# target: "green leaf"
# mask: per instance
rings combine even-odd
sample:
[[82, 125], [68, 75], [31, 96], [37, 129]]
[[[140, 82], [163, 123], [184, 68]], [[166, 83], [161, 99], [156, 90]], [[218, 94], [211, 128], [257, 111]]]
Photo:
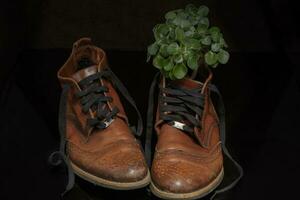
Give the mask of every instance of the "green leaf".
[[148, 54], [153, 55], [155, 55], [157, 52], [159, 48], [159, 47], [156, 43], [152, 43], [154, 44], [149, 45], [147, 51], [148, 49]]
[[189, 49], [186, 47], [185, 47], [183, 52], [183, 56], [184, 60], [187, 60], [188, 58], [196, 53], [194, 50], [190, 49]]
[[201, 42], [199, 40], [191, 38], [185, 38], [182, 42], [186, 47], [187, 49], [200, 50], [201, 48]]
[[205, 37], [201, 39], [201, 43], [205, 45], [210, 45], [211, 43], [211, 37], [209, 36], [205, 36]]
[[193, 26], [191, 26], [189, 30], [184, 33], [186, 37], [188, 37], [193, 36], [193, 35], [195, 32], [195, 27]]
[[159, 54], [160, 52], [161, 56], [165, 57], [169, 56], [167, 49], [168, 45], [161, 45], [160, 49], [159, 50]]
[[158, 55], [154, 57], [153, 62], [153, 64], [156, 68], [161, 69], [163, 68], [165, 61], [165, 59], [161, 56], [158, 54]]
[[173, 69], [173, 74], [176, 79], [181, 79], [185, 77], [188, 71], [187, 67], [182, 63], [178, 64], [176, 64]]
[[221, 37], [219, 42], [222, 47], [226, 47], [227, 49], [228, 46], [226, 42], [223, 37]]
[[173, 23], [177, 26], [178, 26], [182, 28], [186, 28], [190, 26], [191, 26], [191, 24], [189, 20], [187, 18], [188, 15], [185, 13], [178, 13], [176, 17], [173, 21]]
[[198, 68], [198, 62], [199, 56], [193, 55], [191, 56], [189, 56], [187, 60], [187, 64], [190, 69], [194, 70]]
[[173, 57], [174, 62], [177, 63], [182, 63], [184, 59], [183, 60], [183, 55], [179, 54], [175, 55]]
[[180, 10], [177, 14], [178, 17], [182, 19], [187, 19], [188, 15], [188, 13], [186, 13], [183, 9], [181, 12]]
[[194, 16], [189, 16], [188, 20], [189, 20], [192, 26], [192, 27], [198, 24], [198, 18]]
[[158, 28], [158, 32], [162, 35], [167, 35], [169, 31], [169, 26], [166, 24], [161, 24]]
[[179, 53], [180, 49], [179, 45], [175, 42], [174, 42], [170, 44], [169, 44], [167, 48], [167, 53], [170, 55], [174, 55]]
[[184, 33], [183, 29], [179, 28], [181, 27], [176, 27], [175, 32], [175, 36], [176, 40], [181, 41], [182, 41], [182, 40], [184, 37]]
[[209, 12], [209, 8], [207, 6], [201, 5], [203, 6], [200, 6], [197, 13], [201, 16], [207, 16]]
[[171, 41], [174, 41], [175, 39], [175, 28], [173, 28], [171, 27], [169, 32], [168, 37]]
[[168, 76], [171, 80], [175, 80], [175, 78], [173, 74], [173, 70], [171, 71], [169, 71]]
[[218, 52], [220, 50], [221, 46], [219, 43], [213, 43], [211, 46], [211, 50], [214, 52]]
[[170, 58], [169, 59], [165, 59], [163, 68], [165, 71], [169, 71], [173, 68], [174, 64]]
[[210, 34], [218, 32], [216, 33], [220, 33], [220, 29], [218, 27], [214, 26], [210, 28], [209, 31]]
[[211, 32], [211, 37], [214, 42], [219, 42], [221, 37], [220, 33], [218, 32], [213, 32], [212, 34]]
[[165, 24], [159, 24], [155, 26], [153, 32], [154, 30], [155, 39], [158, 40], [162, 38], [166, 35], [167, 35], [170, 29], [169, 25]]
[[190, 31], [186, 31], [185, 34], [186, 37], [190, 37], [193, 36], [194, 32], [189, 30]]
[[179, 18], [181, 17], [177, 15], [175, 19], [173, 20], [173, 24], [177, 26], [181, 26], [180, 25], [182, 18]]
[[192, 4], [188, 4], [185, 9], [190, 15], [194, 15], [197, 14], [197, 10], [196, 6]]
[[166, 13], [165, 17], [167, 20], [170, 19], [175, 19], [176, 18], [176, 14], [175, 11], [170, 11]]
[[211, 37], [214, 42], [219, 42], [222, 35], [220, 32], [220, 29], [219, 28], [214, 26], [215, 27], [211, 27], [209, 30], [210, 35], [211, 33]]
[[208, 26], [207, 26], [203, 24], [199, 24], [197, 28], [197, 32], [200, 34], [205, 34], [207, 30]]
[[182, 28], [186, 28], [191, 26], [191, 22], [190, 24], [189, 20], [185, 19], [183, 19], [180, 21], [180, 25], [178, 25]]
[[229, 53], [226, 51], [222, 49], [221, 49], [217, 55], [218, 59], [218, 61], [222, 64], [226, 64], [228, 61], [230, 57]]
[[206, 18], [201, 18], [199, 22], [199, 25], [204, 25], [207, 29], [209, 26], [209, 22], [208, 18], [204, 17]]
[[205, 57], [205, 62], [209, 65], [213, 65], [218, 61], [218, 57], [217, 54], [213, 53], [215, 52], [210, 51], [206, 53], [204, 57]]

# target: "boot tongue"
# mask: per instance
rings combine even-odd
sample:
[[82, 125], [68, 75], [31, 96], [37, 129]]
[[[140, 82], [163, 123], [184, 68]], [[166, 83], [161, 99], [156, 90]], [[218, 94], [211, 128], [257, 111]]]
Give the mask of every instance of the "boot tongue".
[[203, 88], [203, 83], [193, 80], [193, 79], [186, 78], [184, 79], [171, 81], [167, 84], [171, 84], [177, 86], [178, 86], [185, 89], [197, 89], [201, 90], [202, 86]]
[[[83, 69], [78, 68], [76, 69], [81, 69], [74, 73], [72, 76], [73, 79], [78, 83], [81, 90], [84, 90], [89, 87], [89, 84], [95, 84], [99, 86], [101, 86], [101, 82], [97, 79], [98, 80], [94, 80], [88, 84], [81, 84], [80, 81], [98, 72], [98, 67], [97, 65], [93, 65], [88, 67], [82, 68]], [[93, 105], [88, 109], [93, 113], [90, 116], [91, 119], [99, 119], [95, 116], [97, 116], [97, 106], [99, 105]], [[94, 125], [90, 127], [88, 127], [87, 136], [89, 136], [95, 129]], [[105, 110], [109, 111], [110, 109], [107, 103], [106, 103], [101, 106], [103, 110]], [[101, 95], [105, 96], [105, 92]]]
[[98, 66], [97, 65], [94, 65], [81, 69], [72, 75], [72, 77], [77, 83], [81, 81], [83, 79], [87, 77], [96, 73], [97, 73], [98, 69]]

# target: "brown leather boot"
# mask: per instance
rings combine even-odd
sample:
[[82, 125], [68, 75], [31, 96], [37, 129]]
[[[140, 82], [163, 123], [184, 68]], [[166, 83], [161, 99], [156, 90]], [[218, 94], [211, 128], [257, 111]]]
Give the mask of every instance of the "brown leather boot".
[[[220, 116], [220, 120], [218, 116], [211, 99], [211, 93], [215, 92], [219, 93], [215, 86], [211, 85], [210, 82], [212, 75], [209, 70], [208, 78], [202, 83], [188, 78], [180, 80], [172, 81], [166, 79], [158, 75], [152, 85], [150, 98], [154, 92], [155, 84], [159, 85], [159, 96], [156, 117], [155, 129], [158, 139], [152, 164], [151, 173], [152, 181], [150, 187], [152, 192], [157, 196], [164, 199], [195, 199], [203, 197], [215, 189], [221, 182], [224, 175], [222, 149], [223, 146], [224, 151], [236, 165], [240, 173], [239, 180], [242, 175], [242, 169], [230, 156], [225, 146], [225, 130], [223, 106], [221, 104]], [[147, 149], [146, 150], [147, 157], [152, 157], [149, 151], [151, 138], [151, 111], [154, 100], [150, 100], [150, 107], [148, 113], [150, 118], [146, 142]], [[236, 184], [238, 180], [223, 189], [224, 191], [230, 189]]]
[[[72, 53], [66, 62], [57, 73], [58, 78], [63, 88], [63, 94], [61, 99], [60, 122], [60, 129], [63, 135], [60, 154], [64, 154], [64, 136], [66, 139], [66, 150], [67, 156], [66, 160], [72, 170], [80, 177], [88, 181], [101, 186], [114, 189], [127, 190], [139, 188], [146, 186], [150, 181], [150, 174], [146, 164], [142, 150], [138, 141], [134, 136], [129, 124], [125, 111], [118, 95], [120, 93], [131, 103], [136, 110], [139, 118], [137, 130], [137, 135], [140, 135], [142, 131], [142, 122], [134, 102], [127, 91], [108, 66], [105, 52], [101, 49], [92, 45], [91, 40], [87, 38], [83, 38], [74, 43]], [[67, 190], [71, 188], [72, 183], [69, 183]]]

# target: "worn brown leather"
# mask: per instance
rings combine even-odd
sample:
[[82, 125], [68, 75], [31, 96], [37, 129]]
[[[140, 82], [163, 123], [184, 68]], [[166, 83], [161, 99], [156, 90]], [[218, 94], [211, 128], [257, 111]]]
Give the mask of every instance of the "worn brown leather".
[[[127, 117], [117, 92], [112, 84], [109, 80], [100, 79], [99, 83], [109, 88], [105, 95], [112, 97], [112, 102], [107, 103], [110, 109], [115, 106], [120, 110], [113, 122], [106, 128], [102, 130], [87, 126], [87, 118], [96, 114], [90, 110], [88, 114], [82, 113], [82, 107], [78, 98], [75, 93], [81, 90], [78, 84], [79, 81], [108, 67], [106, 55], [102, 49], [94, 46], [89, 38], [83, 38], [74, 43], [72, 53], [66, 62], [58, 72], [57, 76], [61, 84], [68, 83], [71, 87], [68, 94], [66, 117], [66, 127], [67, 153], [70, 161], [83, 170], [93, 175], [107, 180], [119, 182], [134, 182], [145, 178], [148, 170], [140, 145], [129, 127]], [[82, 58], [89, 58], [92, 62], [92, 66], [78, 70], [78, 61]]]
[[210, 184], [221, 172], [223, 165], [223, 160], [222, 151], [219, 133], [218, 118], [210, 97], [210, 91], [207, 86], [211, 78], [211, 74], [206, 80], [204, 84], [187, 78], [175, 82], [180, 86], [188, 89], [197, 88], [202, 88], [201, 92], [205, 95], [205, 100], [203, 113], [201, 119], [202, 129], [195, 129], [195, 137], [192, 136], [160, 120], [159, 112], [159, 108], [158, 108], [155, 127], [158, 139], [151, 171], [152, 181], [155, 186], [161, 190], [172, 193], [190, 193], [201, 189]]

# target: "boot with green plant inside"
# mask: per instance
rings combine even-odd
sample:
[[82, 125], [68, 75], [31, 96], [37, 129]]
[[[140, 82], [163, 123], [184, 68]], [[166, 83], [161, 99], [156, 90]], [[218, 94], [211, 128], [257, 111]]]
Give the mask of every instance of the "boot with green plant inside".
[[[226, 49], [228, 47], [219, 28], [215, 26], [211, 26], [208, 17], [209, 9], [205, 6], [197, 7], [193, 5], [187, 5], [185, 9], [180, 9], [168, 12], [165, 16], [165, 23], [158, 24], [153, 28], [155, 42], [148, 47], [148, 61], [152, 60], [153, 66], [159, 70], [153, 81], [150, 89], [146, 141], [146, 156], [150, 165], [152, 157], [151, 146], [153, 127], [158, 137], [151, 168], [152, 181], [150, 187], [152, 192], [157, 196], [164, 199], [196, 199], [204, 196], [215, 190], [224, 179], [223, 154], [227, 156], [238, 169], [239, 175], [233, 182], [228, 185], [216, 190], [212, 198], [217, 194], [232, 188], [242, 176], [243, 172], [242, 168], [230, 155], [225, 145], [225, 114], [224, 107], [220, 93], [216, 87], [211, 83], [212, 75], [211, 69], [228, 62], [230, 56]], [[216, 108], [211, 98], [211, 93], [217, 93]], [[157, 107], [154, 106], [156, 89], [158, 93]]]

